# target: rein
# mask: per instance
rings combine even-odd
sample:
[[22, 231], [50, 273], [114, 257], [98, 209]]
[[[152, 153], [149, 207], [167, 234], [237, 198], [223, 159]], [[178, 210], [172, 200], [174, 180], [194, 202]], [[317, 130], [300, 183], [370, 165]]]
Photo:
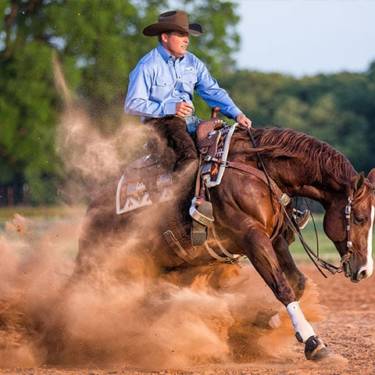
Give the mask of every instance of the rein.
[[[315, 252], [306, 242], [297, 224], [296, 226], [282, 203], [281, 206], [282, 210], [287, 220], [287, 224], [292, 231], [297, 235], [305, 251], [320, 273], [327, 279], [327, 275], [323, 272], [322, 268], [333, 274], [340, 273], [344, 271], [346, 275], [350, 275], [350, 270], [349, 261], [353, 251], [353, 247], [350, 235], [350, 227], [351, 213], [353, 198], [348, 196], [348, 202], [345, 208], [347, 247], [347, 252], [341, 259], [341, 265], [338, 267], [320, 258], [319, 253]], [[276, 196], [273, 187], [270, 181], [272, 181], [268, 173], [260, 153], [256, 152], [258, 161], [267, 179], [270, 190]], [[256, 149], [257, 147], [251, 128], [248, 128], [248, 133], [253, 146]]]

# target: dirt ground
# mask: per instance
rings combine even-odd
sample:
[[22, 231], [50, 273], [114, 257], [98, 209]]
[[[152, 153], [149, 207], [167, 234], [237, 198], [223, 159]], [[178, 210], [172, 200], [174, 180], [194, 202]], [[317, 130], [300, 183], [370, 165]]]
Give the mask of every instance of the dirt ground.
[[[92, 375], [107, 374], [252, 374], [260, 375], [282, 374], [322, 374], [326, 375], [343, 374], [375, 374], [375, 278], [357, 284], [353, 284], [340, 275], [325, 280], [311, 265], [306, 265], [301, 268], [317, 285], [321, 304], [327, 306], [327, 313], [323, 320], [314, 324], [314, 326], [328, 346], [331, 354], [328, 358], [318, 363], [313, 363], [304, 359], [302, 346], [296, 342], [290, 345], [289, 351], [280, 356], [262, 356], [247, 363], [220, 363], [175, 369], [148, 369], [124, 367], [106, 368], [72, 368], [50, 367], [1, 369], [0, 374], [57, 374], [61, 375], [76, 374], [88, 374]], [[143, 354], [147, 357], [147, 351]]]

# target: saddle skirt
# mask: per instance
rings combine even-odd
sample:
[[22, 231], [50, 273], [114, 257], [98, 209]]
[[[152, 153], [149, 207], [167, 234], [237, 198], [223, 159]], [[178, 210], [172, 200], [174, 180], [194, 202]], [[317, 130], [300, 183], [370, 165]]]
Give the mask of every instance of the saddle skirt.
[[218, 128], [219, 129], [209, 131], [206, 137], [200, 140], [198, 134], [198, 146], [201, 156], [202, 163], [200, 172], [202, 180], [208, 188], [216, 186], [220, 184], [226, 168], [226, 164], [232, 136], [238, 124], [230, 125], [223, 123], [222, 127]]
[[173, 198], [172, 189], [173, 182], [171, 174], [164, 170], [158, 160], [151, 154], [140, 158], [131, 163], [125, 170], [118, 183], [116, 193], [116, 213], [119, 215], [142, 207], [149, 206], [153, 204], [167, 201]]

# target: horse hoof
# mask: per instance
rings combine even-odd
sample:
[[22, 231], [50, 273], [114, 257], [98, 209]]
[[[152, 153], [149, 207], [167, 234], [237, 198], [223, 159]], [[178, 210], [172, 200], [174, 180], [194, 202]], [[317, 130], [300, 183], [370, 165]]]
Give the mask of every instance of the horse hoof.
[[323, 359], [327, 357], [328, 355], [328, 349], [320, 338], [316, 336], [310, 336], [305, 343], [305, 353], [306, 359], [311, 360], [318, 361]]

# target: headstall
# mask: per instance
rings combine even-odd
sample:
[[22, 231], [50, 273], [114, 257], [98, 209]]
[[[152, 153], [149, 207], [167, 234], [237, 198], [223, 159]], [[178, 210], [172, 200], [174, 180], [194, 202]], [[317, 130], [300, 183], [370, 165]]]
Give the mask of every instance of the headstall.
[[350, 230], [351, 226], [351, 217], [352, 209], [353, 197], [350, 195], [347, 200], [347, 204], [345, 207], [345, 217], [346, 223], [345, 227], [346, 231], [346, 253], [342, 256], [341, 260], [341, 264], [346, 276], [350, 276], [350, 270], [349, 261], [353, 253], [353, 244], [351, 240]]

